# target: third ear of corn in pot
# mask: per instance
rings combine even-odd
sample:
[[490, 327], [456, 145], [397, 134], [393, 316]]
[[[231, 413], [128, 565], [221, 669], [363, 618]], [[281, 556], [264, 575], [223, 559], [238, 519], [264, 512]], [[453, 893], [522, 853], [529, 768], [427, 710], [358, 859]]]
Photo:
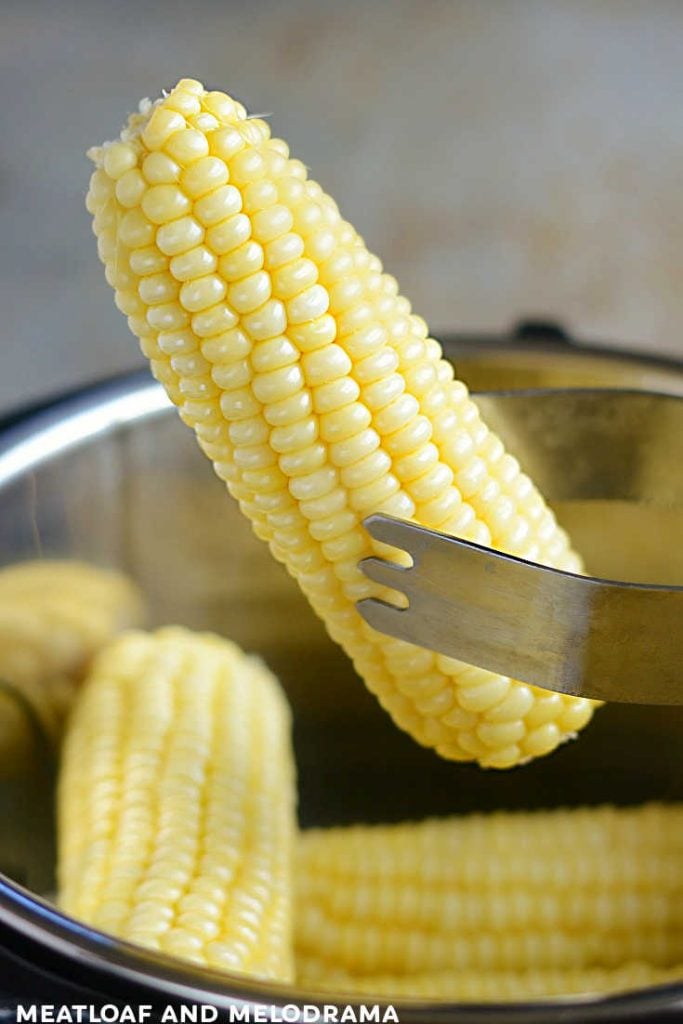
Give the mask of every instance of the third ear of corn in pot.
[[16, 717], [8, 714], [7, 707], [13, 704], [25, 720], [30, 715], [46, 739], [55, 742], [59, 739], [63, 721], [93, 655], [120, 630], [140, 624], [143, 614], [143, 601], [135, 585], [122, 574], [80, 562], [45, 559], [18, 563], [4, 567], [0, 572], [0, 688], [9, 704], [0, 709], [0, 774], [21, 753], [27, 754], [31, 748], [16, 730]]
[[683, 881], [683, 806], [652, 805], [638, 808], [593, 808], [525, 813], [502, 813], [384, 826], [361, 826], [304, 832], [298, 845], [295, 876], [297, 890], [295, 943], [299, 981], [307, 986], [345, 984], [346, 989], [387, 995], [408, 994], [474, 998], [614, 989], [683, 975], [683, 909], [679, 899]]
[[580, 563], [534, 485], [487, 427], [427, 328], [333, 202], [260, 118], [247, 118], [243, 107], [221, 92], [207, 92], [198, 81], [184, 79], [161, 100], [132, 115], [119, 140], [90, 151], [96, 165], [87, 199], [109, 283], [155, 373], [258, 534], [297, 580], [332, 637], [346, 649], [361, 677], [400, 727], [447, 758], [503, 768], [549, 752], [588, 722], [594, 706], [586, 700], [556, 695], [380, 635], [362, 622], [354, 602], [386, 591], [361, 576], [357, 562], [376, 551], [361, 523], [364, 517], [379, 510], [559, 568], [580, 571]]
[[350, 993], [356, 995], [392, 999], [403, 997], [466, 1002], [488, 1002], [493, 1003], [538, 1000], [575, 995], [587, 996], [593, 994], [622, 993], [632, 989], [678, 981], [683, 974], [683, 968], [659, 968], [643, 962], [633, 962], [617, 968], [579, 968], [561, 967], [520, 971], [432, 971], [411, 975], [379, 975], [353, 976], [326, 966], [321, 974], [311, 972], [310, 965], [304, 962], [301, 983], [310, 987]]

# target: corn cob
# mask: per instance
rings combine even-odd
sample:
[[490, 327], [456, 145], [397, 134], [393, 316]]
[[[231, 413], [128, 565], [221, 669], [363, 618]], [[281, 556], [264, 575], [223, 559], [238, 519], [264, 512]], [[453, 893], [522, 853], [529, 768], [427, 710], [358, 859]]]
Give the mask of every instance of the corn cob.
[[49, 738], [57, 739], [80, 680], [93, 654], [119, 630], [139, 624], [142, 616], [142, 600], [135, 586], [123, 575], [78, 562], [44, 560], [17, 564], [0, 569], [0, 679], [9, 696], [17, 697], [28, 704]]
[[84, 922], [125, 939], [209, 967], [286, 981], [293, 977], [290, 860], [295, 823], [293, 762], [289, 739], [290, 715], [279, 685], [261, 662], [245, 657], [235, 645], [210, 635], [195, 635], [175, 627], [150, 635], [132, 632], [121, 636], [99, 654], [67, 730], [59, 785], [58, 816], [59, 835], [58, 860], [59, 903], [65, 911]]
[[89, 151], [96, 165], [87, 198], [108, 280], [145, 356], [257, 533], [296, 578], [333, 639], [344, 646], [361, 677], [400, 727], [447, 758], [503, 768], [547, 753], [586, 724], [594, 707], [589, 701], [549, 693], [381, 635], [366, 626], [354, 606], [359, 599], [388, 593], [358, 572], [359, 559], [386, 550], [372, 543], [361, 523], [368, 513], [382, 511], [555, 567], [579, 571], [581, 563], [530, 480], [480, 419], [477, 408], [426, 327], [333, 202], [260, 118], [247, 118], [244, 108], [221, 92], [206, 92], [200, 83], [185, 78], [158, 103], [143, 102], [117, 141]]
[[399, 997], [468, 1002], [498, 1002], [540, 1000], [555, 997], [614, 993], [677, 981], [683, 977], [683, 967], [658, 968], [646, 963], [628, 963], [613, 969], [599, 968], [567, 968], [559, 967], [542, 970], [523, 971], [435, 972], [411, 975], [384, 975], [360, 977], [329, 970], [328, 965], [322, 970], [314, 962], [299, 964], [299, 982], [307, 987], [394, 1000]]
[[354, 977], [447, 973], [462, 977], [492, 971], [540, 972], [599, 968], [612, 971], [637, 960], [664, 969], [683, 962], [683, 807], [653, 805], [634, 809], [605, 808], [535, 813], [507, 813], [396, 826], [344, 828], [304, 833], [299, 844], [296, 868], [296, 954], [305, 981], [340, 970]]

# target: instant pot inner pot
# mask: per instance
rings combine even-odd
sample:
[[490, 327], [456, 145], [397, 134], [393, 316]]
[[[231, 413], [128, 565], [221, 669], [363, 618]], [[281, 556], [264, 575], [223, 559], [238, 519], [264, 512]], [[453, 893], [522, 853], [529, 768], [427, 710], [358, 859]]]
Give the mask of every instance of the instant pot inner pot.
[[[601, 710], [578, 740], [522, 769], [500, 772], [445, 762], [397, 730], [357, 677], [345, 655], [331, 642], [291, 579], [254, 534], [171, 407], [127, 425], [114, 425], [98, 436], [53, 456], [0, 489], [0, 561], [5, 564], [38, 557], [79, 558], [128, 571], [147, 594], [151, 626], [174, 623], [221, 633], [262, 656], [283, 682], [293, 708], [302, 825], [387, 821], [481, 810], [683, 799], [683, 710], [612, 705]], [[637, 493], [619, 502], [597, 489], [590, 499], [553, 501], [560, 520], [571, 528], [577, 549], [586, 551], [593, 574], [658, 582], [683, 580], [680, 510], [641, 499]], [[37, 737], [33, 758], [18, 758], [0, 772], [0, 871], [44, 894], [53, 889], [52, 792], [55, 764]], [[587, 356], [537, 351], [532, 365], [528, 354], [504, 350], [497, 353], [466, 348], [454, 352], [460, 374], [476, 385], [503, 388], [534, 385], [653, 386], [653, 367], [631, 358], [600, 357], [598, 380]], [[659, 389], [683, 393], [683, 370], [657, 370]], [[495, 418], [495, 397], [483, 399]], [[512, 450], [522, 442], [511, 435]]]

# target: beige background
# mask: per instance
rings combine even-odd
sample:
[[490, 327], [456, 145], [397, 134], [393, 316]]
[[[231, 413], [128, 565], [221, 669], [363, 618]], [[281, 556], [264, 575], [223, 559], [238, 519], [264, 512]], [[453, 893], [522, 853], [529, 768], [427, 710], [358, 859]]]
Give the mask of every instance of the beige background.
[[241, 96], [253, 112], [271, 113], [273, 125], [336, 198], [438, 333], [448, 328], [500, 329], [522, 314], [560, 317], [580, 335], [683, 355], [683, 3], [673, 0], [374, 0], [341, 2], [304, 0], [218, 0], [126, 2], [3, 0], [0, 5], [0, 312], [1, 321], [0, 408], [139, 363], [135, 343], [115, 308], [98, 264], [83, 201], [89, 169], [83, 154], [88, 145], [112, 136], [136, 101], [188, 74]]

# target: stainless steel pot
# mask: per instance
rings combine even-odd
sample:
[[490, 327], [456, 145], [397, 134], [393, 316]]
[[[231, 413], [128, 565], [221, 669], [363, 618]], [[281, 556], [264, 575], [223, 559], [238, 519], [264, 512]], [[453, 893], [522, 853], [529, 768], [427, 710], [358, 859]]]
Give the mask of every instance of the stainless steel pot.
[[[293, 704], [300, 783], [300, 817], [303, 825], [402, 819], [486, 809], [683, 798], [683, 710], [613, 706], [603, 709], [579, 741], [519, 771], [496, 773], [445, 763], [396, 730], [354, 674], [346, 658], [329, 640], [291, 580], [254, 536], [158, 388], [145, 374], [134, 374], [81, 392], [28, 415], [15, 416], [0, 435], [0, 565], [38, 556], [74, 557], [121, 568], [131, 574], [148, 594], [153, 625], [174, 622], [225, 633], [248, 649], [259, 651], [280, 677]], [[331, 997], [232, 980], [127, 946], [66, 919], [37, 894], [49, 893], [53, 884], [52, 801], [53, 765], [37, 734], [27, 730], [35, 744], [31, 756], [6, 773], [0, 790], [0, 981], [13, 956], [17, 978], [26, 966], [52, 972], [53, 978], [75, 975], [91, 994], [145, 1002], [183, 1000], [226, 1006], [241, 1000], [266, 1004], [352, 1002], [341, 993]], [[683, 364], [570, 345], [558, 332], [527, 326], [513, 338], [449, 340], [445, 350], [473, 388], [586, 385], [638, 387], [683, 394]], [[556, 506], [560, 519], [569, 524], [579, 547], [589, 547], [593, 572], [657, 581], [683, 577], [680, 509], [642, 507], [632, 501], [579, 504], [564, 500]], [[683, 983], [614, 997], [499, 1006], [396, 1004], [401, 1021], [611, 1021], [653, 1019], [661, 1012], [683, 1012]], [[20, 721], [24, 712], [5, 700], [5, 712]]]

